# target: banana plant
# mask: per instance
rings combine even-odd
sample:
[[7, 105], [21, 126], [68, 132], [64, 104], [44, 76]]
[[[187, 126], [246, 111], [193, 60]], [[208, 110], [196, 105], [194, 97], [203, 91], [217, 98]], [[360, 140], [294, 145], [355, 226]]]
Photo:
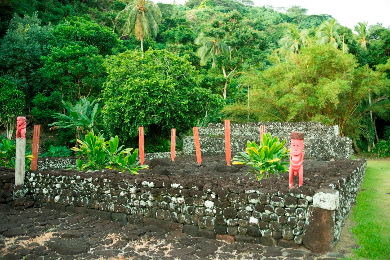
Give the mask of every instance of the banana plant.
[[247, 147], [245, 152], [241, 152], [233, 158], [232, 165], [249, 165], [251, 168], [250, 173], [252, 170], [258, 180], [265, 178], [269, 178], [270, 174], [281, 173], [288, 172], [289, 159], [289, 150], [285, 146], [285, 140], [279, 141], [278, 137], [272, 137], [270, 133], [264, 133], [262, 141], [259, 146], [254, 142], [247, 141]]

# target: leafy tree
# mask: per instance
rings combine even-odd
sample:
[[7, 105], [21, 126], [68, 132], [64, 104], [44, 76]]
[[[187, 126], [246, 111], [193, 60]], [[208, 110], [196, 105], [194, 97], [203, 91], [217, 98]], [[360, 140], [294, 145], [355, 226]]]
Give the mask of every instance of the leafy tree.
[[265, 47], [259, 32], [248, 26], [246, 26], [241, 15], [237, 12], [230, 12], [222, 17], [221, 21], [215, 20], [212, 24], [212, 26], [205, 34], [207, 38], [203, 37], [204, 41], [202, 42], [199, 40], [197, 41], [204, 44], [197, 50], [201, 58], [201, 63], [205, 64], [209, 58], [213, 59], [213, 67], [220, 69], [225, 79], [224, 87], [222, 88], [223, 98], [226, 99], [227, 95], [227, 91], [228, 81], [242, 68], [244, 64], [251, 65], [257, 65], [261, 58], [262, 52]]
[[125, 9], [118, 13], [117, 19], [125, 19], [126, 21], [123, 30], [125, 34], [130, 34], [134, 33], [136, 37], [141, 43], [141, 52], [143, 53], [144, 50], [143, 45], [144, 38], [148, 38], [151, 36], [156, 36], [158, 31], [158, 25], [161, 21], [161, 14], [160, 10], [156, 4], [151, 1], [147, 0], [134, 0], [125, 7]]
[[322, 23], [327, 20], [331, 20], [332, 18], [332, 16], [324, 14], [320, 15], [308, 15], [305, 17], [303, 19], [299, 24], [299, 27], [303, 29], [312, 29], [316, 28]]
[[307, 11], [308, 11], [307, 9], [297, 6], [294, 5], [287, 9], [286, 14], [291, 18], [292, 22], [299, 24], [300, 23], [305, 19]]
[[105, 71], [103, 65], [103, 57], [98, 53], [98, 49], [93, 46], [88, 46], [84, 47], [77, 44], [63, 47], [54, 47], [50, 55], [43, 57], [44, 65], [40, 70], [43, 76], [48, 80], [52, 90], [59, 90], [64, 100], [76, 100], [84, 96], [98, 96], [100, 93], [102, 85], [104, 81]]
[[0, 69], [3, 76], [11, 80], [17, 84], [19, 89], [23, 91], [25, 95], [30, 97], [39, 91], [43, 84], [41, 76], [38, 72], [38, 70], [42, 65], [41, 56], [47, 55], [50, 51], [51, 47], [49, 42], [51, 37], [51, 32], [52, 30], [50, 26], [41, 26], [36, 13], [31, 16], [27, 15], [23, 18], [16, 16], [11, 20], [7, 33], [1, 43], [0, 52]]
[[53, 46], [60, 47], [68, 47], [72, 45], [79, 45], [83, 47], [94, 46], [102, 56], [114, 54], [117, 50], [123, 48], [115, 33], [107, 27], [103, 27], [93, 21], [87, 19], [83, 17], [71, 17], [55, 26], [53, 32], [54, 37], [51, 42]]
[[[357, 62], [352, 54], [344, 54], [339, 50], [328, 45], [315, 45], [302, 48], [300, 55], [291, 53], [285, 62], [281, 62], [268, 69], [256, 77], [248, 77], [245, 83], [254, 86], [250, 98], [250, 116], [256, 120], [267, 121], [318, 121], [328, 125], [336, 124], [340, 126], [340, 131], [343, 136], [350, 136], [356, 140], [361, 135], [366, 135], [360, 125], [367, 125], [365, 120], [370, 116], [370, 110], [375, 116], [382, 117], [378, 112], [380, 108], [388, 105], [387, 90], [388, 83], [382, 73], [373, 71], [367, 67], [357, 68]], [[242, 118], [248, 114], [246, 103], [229, 106], [224, 110], [228, 117]], [[370, 93], [373, 102], [368, 102]]]
[[62, 98], [61, 92], [57, 91], [55, 91], [48, 93], [38, 93], [32, 101], [32, 105], [31, 114], [33, 116], [33, 120], [38, 124], [42, 125], [52, 123], [53, 121], [53, 113], [60, 113], [63, 108], [61, 102]]
[[206, 113], [220, 107], [221, 103], [220, 97], [209, 90], [199, 87], [198, 74], [186, 57], [179, 57], [166, 51], [147, 50], [142, 58], [141, 53], [128, 51], [112, 57], [106, 61], [108, 79], [104, 87], [103, 94], [105, 102], [103, 113], [105, 126], [110, 135], [121, 135], [125, 142], [131, 142], [138, 134], [138, 127], [145, 126], [145, 135], [152, 134], [156, 137], [169, 136], [170, 128], [177, 128], [178, 133], [196, 125], [198, 119], [202, 118]]
[[15, 128], [16, 124], [16, 118], [22, 115], [25, 105], [25, 96], [23, 92], [17, 89], [17, 87], [14, 83], [7, 80], [3, 78], [0, 78], [0, 124], [4, 126], [6, 130], [7, 138], [11, 141], [12, 133]]

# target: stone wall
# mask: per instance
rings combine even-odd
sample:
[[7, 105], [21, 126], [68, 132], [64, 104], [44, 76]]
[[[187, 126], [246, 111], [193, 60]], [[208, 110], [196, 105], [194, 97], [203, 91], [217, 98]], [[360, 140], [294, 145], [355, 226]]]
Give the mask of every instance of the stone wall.
[[[352, 141], [347, 137], [340, 137], [338, 126], [326, 126], [320, 123], [314, 122], [285, 123], [277, 122], [258, 122], [260, 123], [236, 124], [231, 124], [231, 147], [233, 155], [238, 152], [245, 151], [247, 141], [255, 141], [258, 143], [260, 139], [260, 125], [265, 125], [267, 131], [273, 136], [277, 136], [282, 139], [286, 139], [286, 144], [289, 149], [290, 143], [290, 134], [292, 131], [303, 132], [305, 135], [305, 150], [305, 159], [328, 161], [329, 160], [336, 160], [349, 158], [353, 154]], [[200, 145], [202, 154], [222, 154], [225, 152], [224, 137], [224, 124], [209, 124], [209, 127], [199, 127]], [[195, 150], [194, 141], [192, 136], [188, 136], [183, 138], [183, 154], [195, 154]]]
[[[77, 158], [75, 157], [42, 157], [38, 159], [38, 163], [37, 166], [38, 170], [55, 169], [59, 169], [76, 168], [76, 162]], [[145, 156], [145, 160], [149, 160], [159, 158], [168, 158], [172, 157], [170, 152], [162, 152], [160, 153], [146, 153]], [[180, 152], [176, 152], [176, 157], [182, 155], [182, 152], [178, 151]]]
[[[293, 189], [287, 192], [261, 189], [253, 190], [245, 188], [239, 185], [226, 188], [215, 186], [212, 178], [199, 177], [193, 182], [179, 182], [169, 176], [163, 176], [159, 179], [152, 179], [147, 176], [137, 175], [126, 175], [108, 170], [104, 172], [83, 172], [52, 170], [26, 172], [25, 189], [29, 191], [26, 196], [31, 196], [38, 205], [56, 205], [76, 212], [82, 209], [93, 211], [100, 216], [132, 222], [175, 226], [192, 235], [213, 238], [220, 235], [228, 235], [237, 241], [292, 247], [302, 244], [313, 251], [322, 252], [330, 250], [339, 237], [341, 228], [355, 198], [364, 176], [366, 160], [359, 160], [358, 167], [334, 183], [324, 184], [323, 190]], [[324, 229], [324, 236], [318, 239], [318, 226]], [[328, 225], [322, 225], [324, 218], [328, 219]], [[324, 243], [324, 238], [329, 243]]]

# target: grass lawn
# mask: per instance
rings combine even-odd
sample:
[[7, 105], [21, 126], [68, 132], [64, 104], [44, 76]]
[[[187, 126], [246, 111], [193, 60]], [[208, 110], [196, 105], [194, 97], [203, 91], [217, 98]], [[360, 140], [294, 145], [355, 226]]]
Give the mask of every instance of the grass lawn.
[[352, 214], [352, 218], [355, 223], [352, 231], [360, 247], [355, 253], [358, 257], [370, 259], [390, 259], [390, 160], [368, 160], [367, 168], [362, 186], [357, 198], [357, 202]]

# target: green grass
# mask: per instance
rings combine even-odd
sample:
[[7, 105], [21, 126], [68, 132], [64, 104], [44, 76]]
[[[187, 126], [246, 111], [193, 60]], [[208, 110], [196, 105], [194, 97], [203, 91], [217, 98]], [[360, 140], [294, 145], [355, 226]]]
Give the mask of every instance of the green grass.
[[352, 218], [356, 223], [352, 230], [353, 233], [360, 247], [355, 253], [357, 257], [372, 259], [390, 259], [390, 160], [369, 160], [367, 168], [361, 189], [357, 197], [357, 203], [353, 210]]

